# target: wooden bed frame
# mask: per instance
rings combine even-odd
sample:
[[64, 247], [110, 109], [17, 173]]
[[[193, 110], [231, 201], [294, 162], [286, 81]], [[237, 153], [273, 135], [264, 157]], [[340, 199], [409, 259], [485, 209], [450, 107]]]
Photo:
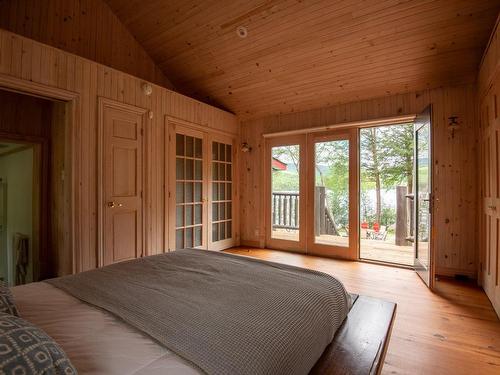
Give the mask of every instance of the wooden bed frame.
[[333, 340], [309, 374], [364, 375], [380, 374], [384, 361], [386, 351], [388, 346], [396, 310], [396, 304], [378, 299], [364, 296], [359, 296], [354, 303], [346, 319], [337, 332]]

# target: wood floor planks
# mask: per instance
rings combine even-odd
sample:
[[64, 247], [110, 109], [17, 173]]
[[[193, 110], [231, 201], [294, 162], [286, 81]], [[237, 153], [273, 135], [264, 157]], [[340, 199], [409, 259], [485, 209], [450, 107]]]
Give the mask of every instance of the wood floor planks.
[[444, 279], [436, 282], [436, 293], [429, 291], [415, 273], [410, 270], [358, 262], [341, 261], [265, 249], [241, 248], [227, 250], [232, 253], [300, 266], [332, 274], [343, 282], [349, 292], [379, 298], [397, 303], [397, 312], [382, 374], [445, 374], [464, 375], [472, 374], [491, 375], [500, 373], [500, 322], [484, 292], [478, 287]]

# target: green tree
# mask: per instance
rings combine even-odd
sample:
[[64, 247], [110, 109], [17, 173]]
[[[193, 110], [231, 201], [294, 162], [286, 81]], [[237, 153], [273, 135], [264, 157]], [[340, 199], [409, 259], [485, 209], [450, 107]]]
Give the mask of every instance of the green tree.
[[413, 128], [413, 124], [392, 125], [382, 129], [382, 135], [379, 148], [383, 157], [381, 161], [381, 169], [384, 186], [391, 187], [406, 183], [408, 188], [408, 192], [413, 192], [413, 145], [414, 141]]
[[366, 180], [374, 183], [376, 191], [376, 201], [375, 218], [376, 222], [380, 223], [382, 202], [381, 201], [381, 182], [382, 178], [381, 165], [381, 158], [384, 156], [379, 153], [379, 139], [380, 127], [372, 127], [370, 128], [362, 129], [360, 133], [361, 159], [361, 165], [363, 172], [363, 176]]

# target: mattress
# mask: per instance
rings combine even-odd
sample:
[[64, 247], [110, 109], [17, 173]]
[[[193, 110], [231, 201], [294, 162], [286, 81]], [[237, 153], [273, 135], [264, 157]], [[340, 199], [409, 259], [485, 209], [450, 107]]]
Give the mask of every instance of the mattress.
[[137, 374], [146, 375], [169, 374], [192, 375], [201, 373], [181, 358], [131, 326], [123, 322], [111, 314], [89, 305], [46, 283], [40, 282], [11, 288], [21, 317], [33, 323], [42, 329], [60, 344], [80, 374], [110, 374], [130, 375]]

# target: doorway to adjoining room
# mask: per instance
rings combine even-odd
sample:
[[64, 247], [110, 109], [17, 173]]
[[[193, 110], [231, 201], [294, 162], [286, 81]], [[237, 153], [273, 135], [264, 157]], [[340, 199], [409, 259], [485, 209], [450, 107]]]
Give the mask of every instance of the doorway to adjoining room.
[[24, 284], [33, 281], [33, 260], [32, 245], [35, 233], [33, 215], [34, 207], [34, 175], [33, 171], [34, 163], [34, 153], [33, 146], [20, 143], [12, 143], [0, 142], [0, 279], [12, 285]]

